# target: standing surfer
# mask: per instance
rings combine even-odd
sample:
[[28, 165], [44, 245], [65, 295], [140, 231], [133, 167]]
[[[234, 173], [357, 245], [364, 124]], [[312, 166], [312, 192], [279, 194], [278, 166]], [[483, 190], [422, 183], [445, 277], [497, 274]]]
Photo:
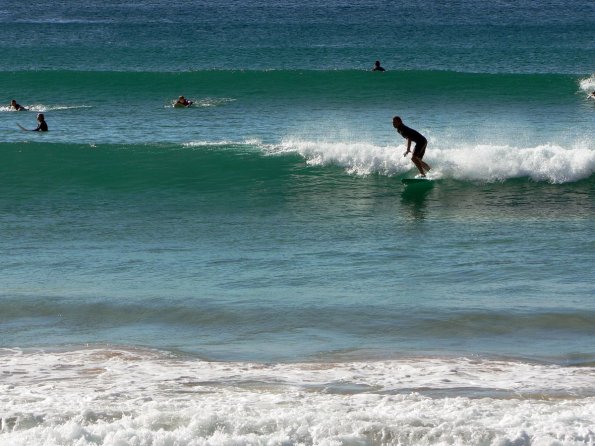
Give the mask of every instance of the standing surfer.
[[427, 139], [417, 131], [404, 125], [403, 122], [399, 116], [395, 116], [393, 119], [393, 126], [398, 132], [402, 136], [407, 140], [407, 149], [403, 156], [406, 156], [410, 151], [411, 141], [415, 142], [415, 145], [411, 159], [420, 172], [422, 177], [426, 177], [426, 172], [432, 168], [422, 160], [427, 146]]

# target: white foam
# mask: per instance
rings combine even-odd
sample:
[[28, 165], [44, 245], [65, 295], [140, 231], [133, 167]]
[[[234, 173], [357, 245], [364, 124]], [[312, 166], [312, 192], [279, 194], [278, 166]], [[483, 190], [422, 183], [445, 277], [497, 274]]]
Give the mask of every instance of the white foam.
[[39, 112], [43, 113], [44, 112], [58, 111], [67, 110], [73, 110], [78, 109], [93, 108], [89, 105], [54, 105], [34, 104], [31, 105], [23, 105], [30, 111]]
[[[455, 149], [442, 147], [433, 142], [424, 160], [434, 167], [431, 173], [433, 178], [448, 178], [494, 182], [514, 178], [526, 177], [536, 181], [544, 181], [552, 183], [574, 182], [591, 176], [595, 169], [595, 148], [591, 140], [575, 141], [572, 146], [564, 147], [554, 144], [526, 147], [478, 144], [474, 145], [462, 145]], [[376, 174], [389, 175], [403, 174], [415, 168], [409, 158], [403, 158], [404, 146], [380, 146], [369, 143], [287, 140], [275, 149], [279, 153], [297, 152], [311, 165], [337, 165], [344, 168], [349, 174], [362, 175]]]
[[303, 156], [309, 165], [318, 166], [337, 165], [345, 168], [348, 173], [358, 175], [367, 175], [375, 173], [386, 175], [393, 175], [406, 172], [412, 167], [411, 161], [403, 157], [402, 150], [391, 147], [384, 147], [364, 142], [351, 142], [353, 143], [296, 140], [287, 140], [275, 149], [278, 153], [296, 152]]
[[212, 148], [233, 147], [234, 149], [243, 148], [247, 150], [253, 150], [261, 152], [270, 152], [270, 146], [262, 143], [262, 140], [253, 138], [255, 139], [235, 140], [222, 140], [218, 141], [212, 140], [211, 141], [205, 140], [190, 141], [182, 144], [182, 147], [189, 148]]
[[[204, 98], [197, 99], [193, 98], [186, 98], [193, 102], [192, 107], [215, 107], [223, 105], [232, 102], [236, 101], [236, 99], [230, 98], [213, 98], [208, 97]], [[174, 107], [176, 103], [175, 99], [174, 101], [168, 102], [165, 107], [167, 108]]]
[[237, 99], [229, 98], [203, 98], [195, 101], [193, 105], [195, 106], [202, 107], [214, 107], [226, 104], [232, 102], [233, 102]]
[[[56, 111], [76, 109], [93, 108], [89, 105], [55, 105], [33, 104], [20, 104], [24, 107], [29, 111], [41, 113], [52, 111]], [[0, 111], [4, 112], [7, 111], [13, 112], [16, 111], [9, 106], [0, 106]]]
[[359, 444], [595, 444], [595, 369], [587, 367], [575, 368], [492, 360], [427, 358], [337, 363], [265, 364], [212, 362], [179, 358], [151, 351], [97, 348], [60, 353], [25, 353], [18, 350], [0, 350], [0, 444], [121, 445], [316, 444], [321, 445]]
[[595, 74], [592, 74], [590, 77], [583, 79], [579, 82], [580, 88], [585, 91], [590, 92], [595, 91]]
[[569, 148], [565, 148], [555, 145], [545, 145], [527, 148], [521, 147], [480, 145], [473, 147], [449, 150], [438, 150], [435, 155], [437, 170], [444, 176], [460, 179], [471, 180], [501, 181], [506, 179], [526, 177], [536, 181], [546, 181], [552, 183], [563, 183], [576, 181], [591, 176], [595, 168], [595, 151], [586, 144]]
[[213, 141], [201, 140], [199, 141], [193, 141], [186, 143], [182, 144], [183, 147], [209, 147], [226, 146], [235, 144], [234, 142], [230, 141]]

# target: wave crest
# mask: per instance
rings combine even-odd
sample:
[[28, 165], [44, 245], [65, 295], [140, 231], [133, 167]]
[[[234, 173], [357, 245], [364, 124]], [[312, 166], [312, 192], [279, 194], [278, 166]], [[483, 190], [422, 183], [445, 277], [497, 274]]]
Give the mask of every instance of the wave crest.
[[[430, 147], [424, 159], [435, 168], [430, 173], [433, 179], [450, 179], [494, 182], [517, 178], [529, 178], [535, 181], [543, 181], [556, 184], [574, 182], [590, 177], [595, 169], [595, 152], [588, 141], [577, 142], [571, 147], [564, 147], [554, 144], [541, 145], [534, 147], [522, 147], [482, 144], [465, 146], [454, 149], [450, 148]], [[278, 153], [299, 153], [311, 166], [324, 166], [335, 165], [344, 168], [349, 174], [362, 175], [378, 174], [391, 176], [405, 174], [414, 168], [409, 158], [403, 157], [404, 147], [381, 146], [363, 142], [350, 143], [318, 141], [287, 140], [274, 149]]]

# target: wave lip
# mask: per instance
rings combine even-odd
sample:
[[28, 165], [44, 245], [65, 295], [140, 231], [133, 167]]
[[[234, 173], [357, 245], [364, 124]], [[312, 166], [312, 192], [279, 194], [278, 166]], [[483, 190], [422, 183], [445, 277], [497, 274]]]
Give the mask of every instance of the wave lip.
[[[269, 180], [285, 178], [291, 174], [290, 181], [299, 181], [304, 178], [293, 176], [294, 169], [332, 177], [338, 180], [346, 175], [360, 177], [374, 176], [399, 177], [415, 175], [416, 171], [409, 158], [403, 157], [404, 146], [398, 147], [367, 142], [352, 142], [287, 139], [278, 144], [252, 140], [196, 140], [181, 144], [68, 144], [33, 142], [27, 143], [3, 143], [0, 153], [0, 161], [7, 169], [4, 175], [4, 187], [21, 186], [25, 177], [30, 188], [46, 182], [51, 178], [50, 185], [59, 186], [61, 179], [71, 184], [108, 184], [114, 180], [123, 185], [133, 183], [135, 188], [143, 186], [154, 188], [164, 183], [177, 182], [181, 185], [190, 180], [194, 188], [198, 183], [191, 179], [211, 179], [221, 186], [227, 186], [228, 175], [236, 175], [248, 182], [260, 177]], [[435, 180], [455, 180], [465, 182], [498, 183], [516, 179], [553, 184], [571, 184], [592, 178], [595, 170], [595, 152], [588, 141], [568, 147], [552, 144], [529, 147], [520, 147], [493, 145], [469, 145], [457, 149], [432, 146], [424, 159], [433, 167], [428, 177]]]

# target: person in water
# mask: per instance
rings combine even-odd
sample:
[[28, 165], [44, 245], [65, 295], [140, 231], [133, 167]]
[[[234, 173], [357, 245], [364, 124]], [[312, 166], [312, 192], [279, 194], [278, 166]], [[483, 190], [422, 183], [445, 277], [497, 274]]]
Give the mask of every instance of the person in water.
[[428, 171], [432, 168], [422, 160], [427, 146], [427, 139], [421, 134], [415, 130], [404, 125], [402, 119], [398, 116], [393, 117], [393, 126], [401, 136], [407, 140], [407, 149], [404, 156], [411, 152], [410, 148], [412, 141], [415, 142], [415, 145], [411, 159], [414, 164], [418, 169], [422, 177], [425, 177], [427, 171]]
[[372, 71], [385, 71], [385, 69], [380, 65], [380, 61], [376, 60], [373, 68]]
[[17, 111], [26, 111], [27, 109], [16, 102], [17, 101], [13, 99], [10, 106], [11, 108]]
[[38, 125], [37, 128], [32, 130], [33, 131], [39, 131], [44, 132], [48, 131], [48, 127], [44, 117], [44, 113], [39, 113], [37, 116]]
[[192, 101], [187, 100], [184, 96], [180, 96], [175, 104], [176, 107], [187, 107], [191, 105], [192, 103]]

